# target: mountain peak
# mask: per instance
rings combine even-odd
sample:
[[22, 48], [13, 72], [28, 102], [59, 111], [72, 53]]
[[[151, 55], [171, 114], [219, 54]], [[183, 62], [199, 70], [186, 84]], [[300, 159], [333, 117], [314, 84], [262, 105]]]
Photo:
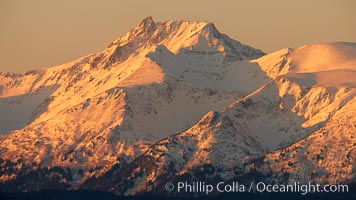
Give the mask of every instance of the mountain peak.
[[164, 45], [168, 50], [174, 54], [187, 51], [197, 54], [198, 53], [206, 55], [209, 54], [213, 54], [225, 62], [257, 58], [264, 55], [262, 51], [243, 44], [219, 32], [213, 23], [202, 21], [174, 20], [170, 20], [163, 22], [155, 22], [151, 16], [149, 16], [141, 21], [136, 27], [109, 45], [108, 49], [106, 50], [110, 55], [110, 64], [117, 62], [121, 62], [127, 59], [133, 53], [154, 51], [158, 45]]
[[150, 27], [154, 27], [156, 24], [151, 16], [149, 16], [147, 17], [140, 22], [137, 28], [140, 29], [149, 29]]
[[149, 16], [145, 18], [141, 21], [141, 23], [150, 22], [154, 22], [154, 21], [152, 16]]
[[210, 22], [207, 22], [204, 28], [206, 30], [213, 33], [214, 34], [220, 34], [220, 33], [216, 27], [214, 23]]

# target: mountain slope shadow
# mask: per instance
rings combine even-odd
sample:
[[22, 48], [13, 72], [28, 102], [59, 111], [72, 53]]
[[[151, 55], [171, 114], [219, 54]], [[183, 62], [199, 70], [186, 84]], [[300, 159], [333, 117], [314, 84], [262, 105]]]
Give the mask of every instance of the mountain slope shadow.
[[50, 95], [59, 87], [57, 86], [49, 86], [47, 87], [42, 87], [32, 92], [15, 96], [11, 96], [0, 98], [0, 113], [1, 111], [0, 120], [0, 134], [10, 132], [14, 130], [19, 130], [36, 120], [37, 117], [48, 110], [48, 106], [54, 98]]

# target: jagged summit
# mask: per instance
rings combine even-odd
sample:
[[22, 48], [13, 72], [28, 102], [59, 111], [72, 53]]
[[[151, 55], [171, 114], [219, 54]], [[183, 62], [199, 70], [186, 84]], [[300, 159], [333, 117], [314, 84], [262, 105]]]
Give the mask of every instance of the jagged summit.
[[239, 60], [254, 59], [265, 55], [262, 51], [258, 50], [234, 40], [225, 35], [220, 33], [216, 28], [214, 24], [206, 22], [195, 22], [183, 20], [171, 20], [163, 22], [154, 22], [153, 17], [148, 17], [143, 20], [133, 29], [110, 44], [106, 51], [108, 54], [112, 54], [112, 60], [119, 61], [125, 60], [129, 54], [136, 52], [136, 53], [154, 51], [155, 47], [159, 45], [164, 45], [170, 51], [175, 54], [177, 54], [185, 49], [192, 51], [206, 53], [216, 53], [221, 54], [226, 62]]
[[150, 16], [146, 17], [148, 18], [143, 19], [139, 25], [140, 28], [141, 26], [144, 27], [149, 27], [153, 25], [154, 27], [155, 23], [152, 17]]

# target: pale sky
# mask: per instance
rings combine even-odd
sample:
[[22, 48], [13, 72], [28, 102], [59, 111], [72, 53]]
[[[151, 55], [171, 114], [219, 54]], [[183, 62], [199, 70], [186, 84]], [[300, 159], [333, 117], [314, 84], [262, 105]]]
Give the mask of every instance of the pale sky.
[[152, 16], [155, 21], [164, 21], [172, 19], [183, 19], [195, 21], [200, 20], [213, 22], [220, 31], [241, 42], [262, 50], [268, 53], [287, 47], [295, 48], [308, 43], [319, 43], [341, 41], [356, 42], [356, 0], [296, 0], [292, 1], [284, 0], [251, 0], [247, 1], [231, 0], [212, 1], [208, 0], [176, 0], [172, 1], [162, 0], [129, 0], [125, 1], [117, 0], [63, 0], [59, 1], [49, 0], [0, 0], [0, 71], [23, 72], [32, 69], [62, 64], [79, 57], [102, 50], [111, 42], [134, 27], [145, 17]]

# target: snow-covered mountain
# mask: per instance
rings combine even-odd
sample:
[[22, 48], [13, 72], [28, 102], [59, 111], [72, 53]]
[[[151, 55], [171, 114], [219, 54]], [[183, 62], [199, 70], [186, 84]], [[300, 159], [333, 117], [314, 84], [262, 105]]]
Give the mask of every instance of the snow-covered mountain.
[[136, 194], [148, 192], [162, 193], [166, 181], [189, 180], [235, 180], [257, 172], [267, 180], [278, 181], [308, 180], [331, 183], [355, 181], [355, 152], [356, 72], [356, 43], [338, 43], [307, 45], [296, 49], [285, 49], [266, 55], [261, 51], [240, 43], [219, 32], [212, 23], [203, 22], [178, 21], [156, 22], [149, 16], [136, 27], [112, 43], [102, 52], [92, 54], [63, 65], [31, 71], [23, 75], [0, 73], [0, 132], [0, 179], [3, 189], [9, 191], [24, 191], [50, 189], [93, 189], [108, 190], [118, 194]]
[[[257, 87], [251, 84], [247, 89], [240, 80], [235, 80], [231, 73], [240, 74], [239, 70], [252, 71], [256, 69], [243, 69], [235, 68], [233, 63], [262, 56], [262, 52], [231, 39], [227, 36], [219, 33], [213, 24], [205, 22], [171, 21], [156, 23], [149, 17], [141, 22], [138, 26], [109, 45], [105, 50], [62, 65], [28, 72], [24, 75], [1, 74], [1, 102], [0, 106], [2, 115], [0, 140], [1, 140], [0, 154], [5, 163], [11, 161], [20, 172], [29, 165], [30, 169], [40, 167], [67, 167], [76, 174], [79, 169], [84, 173], [77, 175], [71, 183], [73, 187], [86, 178], [105, 171], [113, 164], [129, 162], [145, 151], [152, 144], [170, 135], [187, 129], [212, 109], [219, 110]], [[16, 177], [16, 173], [2, 169], [6, 171], [0, 177], [3, 182]]]

